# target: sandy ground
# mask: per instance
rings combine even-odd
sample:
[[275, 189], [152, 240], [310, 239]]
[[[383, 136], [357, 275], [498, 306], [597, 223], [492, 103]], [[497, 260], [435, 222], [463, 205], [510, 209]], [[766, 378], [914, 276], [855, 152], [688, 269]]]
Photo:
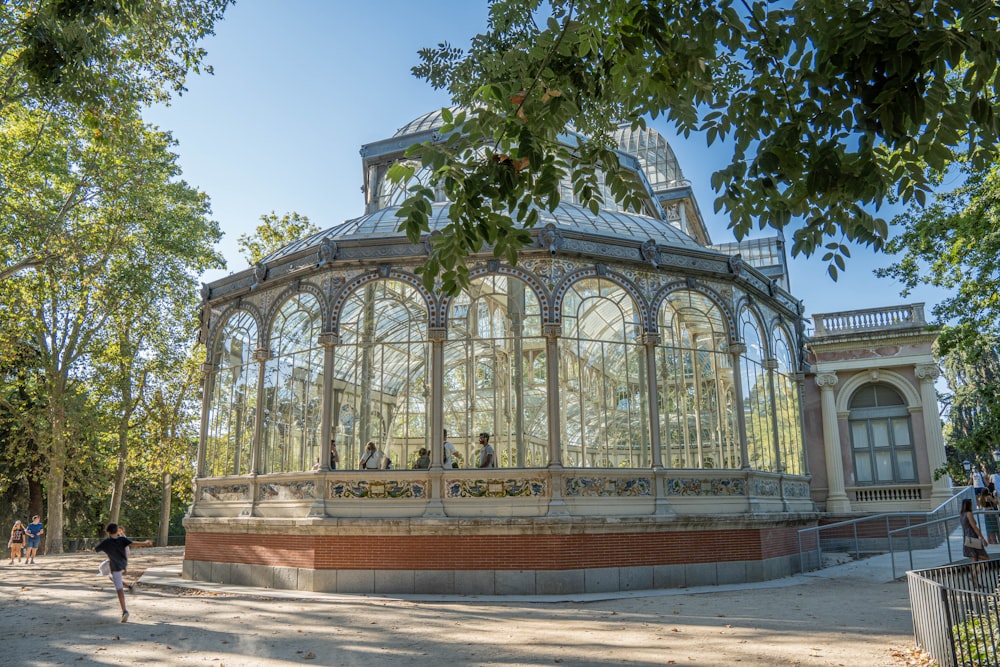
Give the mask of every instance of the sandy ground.
[[[866, 667], [926, 664], [914, 654], [908, 594], [905, 582], [875, 583], [852, 576], [801, 576], [738, 590], [651, 592], [605, 600], [552, 602], [466, 598], [414, 599], [326, 596], [321, 599], [281, 599], [153, 585], [141, 581], [127, 598], [131, 618], [123, 625], [111, 582], [96, 573], [102, 557], [94, 553], [41, 557], [35, 566], [3, 564], [0, 591], [0, 665], [197, 665], [215, 667], [258, 665], [432, 666], [653, 665], [771, 667], [784, 665]], [[181, 563], [181, 549], [134, 549], [131, 574]]]

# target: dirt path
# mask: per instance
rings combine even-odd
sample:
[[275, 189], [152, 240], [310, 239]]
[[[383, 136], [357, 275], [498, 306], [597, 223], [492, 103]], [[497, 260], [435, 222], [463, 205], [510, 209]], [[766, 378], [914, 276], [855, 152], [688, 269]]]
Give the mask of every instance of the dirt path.
[[[197, 665], [215, 667], [304, 664], [357, 666], [546, 665], [652, 665], [772, 667], [781, 665], [871, 667], [925, 664], [912, 654], [912, 629], [906, 583], [873, 584], [847, 579], [815, 578], [791, 585], [712, 593], [655, 595], [582, 603], [485, 602], [474, 598], [433, 602], [342, 596], [321, 600], [293, 600], [229, 595], [139, 584], [128, 598], [131, 620], [123, 625], [109, 580], [96, 575], [100, 557], [92, 553], [41, 558], [35, 566], [4, 565], [0, 594], [0, 634], [9, 665]], [[181, 561], [180, 549], [143, 549], [132, 556], [132, 572]]]

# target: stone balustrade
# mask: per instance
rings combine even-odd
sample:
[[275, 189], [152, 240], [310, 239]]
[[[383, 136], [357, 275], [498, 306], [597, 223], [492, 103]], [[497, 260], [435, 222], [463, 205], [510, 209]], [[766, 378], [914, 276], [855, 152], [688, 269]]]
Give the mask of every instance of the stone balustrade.
[[925, 327], [927, 323], [924, 314], [924, 302], [906, 305], [853, 310], [831, 313], [812, 314], [814, 329], [814, 337], [860, 332], [870, 332], [884, 330], [904, 329]]

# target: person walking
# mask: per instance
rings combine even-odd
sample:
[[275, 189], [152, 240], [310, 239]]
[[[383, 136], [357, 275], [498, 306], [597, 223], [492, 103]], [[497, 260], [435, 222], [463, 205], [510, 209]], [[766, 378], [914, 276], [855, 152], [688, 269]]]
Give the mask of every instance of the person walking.
[[967, 498], [962, 501], [960, 513], [960, 519], [963, 535], [963, 555], [974, 562], [990, 560], [985, 548], [987, 541], [978, 527], [973, 511], [972, 499]]
[[22, 550], [25, 542], [26, 532], [24, 526], [20, 520], [15, 520], [11, 530], [10, 538], [7, 546], [11, 550], [10, 563], [8, 564], [13, 564], [15, 556], [20, 564], [22, 557]]
[[973, 487], [975, 495], [978, 496], [985, 492], [987, 488], [983, 471], [978, 468], [974, 467], [973, 468], [970, 474], [969, 485]]
[[44, 534], [44, 527], [40, 519], [39, 515], [34, 515], [30, 523], [26, 528], [27, 537], [26, 546], [26, 553], [25, 557], [27, 562], [31, 564], [35, 564], [35, 559], [40, 542], [41, 535]]
[[484, 432], [479, 434], [479, 443], [480, 447], [478, 459], [478, 468], [496, 468], [496, 459], [494, 449], [489, 443], [489, 434]]
[[[115, 588], [122, 613], [121, 622], [126, 623], [129, 617], [124, 594], [123, 574], [127, 569], [128, 565], [129, 547], [134, 542], [123, 534], [119, 534], [119, 526], [115, 523], [109, 523], [106, 528], [107, 537], [94, 548], [94, 552], [104, 552], [108, 558], [108, 564], [109, 576]], [[152, 542], [148, 540], [142, 543], [134, 543], [138, 546], [151, 546]]]

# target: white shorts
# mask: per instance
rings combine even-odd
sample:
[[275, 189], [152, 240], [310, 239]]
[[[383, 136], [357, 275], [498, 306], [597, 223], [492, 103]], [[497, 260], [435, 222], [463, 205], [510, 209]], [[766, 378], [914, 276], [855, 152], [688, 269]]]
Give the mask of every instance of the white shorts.
[[98, 571], [99, 575], [104, 576], [110, 576], [110, 563], [107, 559], [100, 564]]

